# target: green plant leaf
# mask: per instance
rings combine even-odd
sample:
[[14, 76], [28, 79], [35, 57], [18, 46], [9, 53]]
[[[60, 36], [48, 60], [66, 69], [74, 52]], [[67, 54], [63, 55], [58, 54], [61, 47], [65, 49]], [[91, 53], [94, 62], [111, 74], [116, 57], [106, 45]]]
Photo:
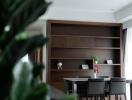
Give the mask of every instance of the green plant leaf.
[[11, 91], [11, 95], [9, 96], [11, 96], [11, 100], [25, 100], [31, 88], [31, 87], [30, 83], [31, 85], [32, 75], [32, 66], [33, 68], [32, 64], [28, 63], [23, 62], [25, 63], [19, 61], [16, 65], [13, 72], [14, 79]]
[[[0, 98], [0, 100], [3, 100], [4, 97], [8, 95], [9, 95], [9, 91], [11, 86], [12, 80], [12, 70], [17, 61], [22, 57], [28, 53], [30, 53], [36, 49], [36, 48], [44, 46], [42, 45], [45, 44], [47, 40], [47, 38], [44, 38], [43, 35], [38, 35], [40, 36], [35, 36], [28, 39], [17, 40], [15, 39], [9, 44], [11, 45], [7, 45], [6, 50], [1, 53], [0, 58], [0, 80], [2, 80], [2, 82], [0, 86], [0, 90], [2, 91]], [[4, 79], [3, 77], [4, 75]]]
[[46, 84], [45, 83], [41, 83], [39, 84], [38, 84], [33, 88], [31, 90], [27, 98], [27, 99], [24, 100], [47, 100], [48, 88]]
[[59, 100], [77, 100], [77, 95], [67, 95], [65, 96], [60, 98]]
[[[1, 18], [1, 21], [2, 19], [5, 21], [3, 23], [3, 21], [1, 22], [0, 29], [1, 27], [0, 42], [0, 47], [3, 51], [5, 49], [6, 45], [10, 43], [14, 37], [22, 31], [30, 24], [34, 21], [41, 15], [46, 11], [50, 3], [48, 3], [43, 0], [27, 0], [21, 1], [23, 0], [19, 1], [19, 0], [18, 1], [23, 3], [20, 3], [19, 7], [16, 8], [18, 9], [14, 9], [10, 14], [7, 19], [4, 19], [3, 18], [6, 18], [4, 17]], [[4, 29], [6, 26], [10, 26], [10, 30], [7, 32], [4, 31]], [[6, 12], [2, 15], [5, 16], [6, 16], [5, 13], [9, 14]], [[14, 5], [18, 5], [16, 4], [18, 3], [14, 4]], [[11, 7], [7, 8], [8, 9]]]

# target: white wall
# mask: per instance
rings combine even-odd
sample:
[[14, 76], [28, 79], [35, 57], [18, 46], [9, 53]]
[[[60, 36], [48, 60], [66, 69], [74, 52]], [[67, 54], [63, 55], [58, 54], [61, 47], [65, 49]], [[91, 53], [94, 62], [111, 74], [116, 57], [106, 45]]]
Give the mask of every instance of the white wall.
[[55, 19], [64, 20], [68, 20], [83, 21], [102, 22], [116, 22], [115, 18], [112, 12], [98, 11], [90, 11], [92, 10], [88, 11], [87, 9], [87, 11], [84, 9], [79, 9], [63, 8], [58, 8], [50, 7], [45, 16], [43, 16], [39, 19]]

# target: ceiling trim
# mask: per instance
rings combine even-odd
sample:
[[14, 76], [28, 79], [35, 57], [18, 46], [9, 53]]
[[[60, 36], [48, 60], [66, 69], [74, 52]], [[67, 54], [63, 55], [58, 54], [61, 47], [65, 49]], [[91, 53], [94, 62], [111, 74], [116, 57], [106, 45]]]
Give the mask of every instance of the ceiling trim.
[[129, 20], [132, 19], [132, 4], [129, 5], [119, 10], [114, 13], [115, 18], [117, 21], [118, 22], [124, 22]]

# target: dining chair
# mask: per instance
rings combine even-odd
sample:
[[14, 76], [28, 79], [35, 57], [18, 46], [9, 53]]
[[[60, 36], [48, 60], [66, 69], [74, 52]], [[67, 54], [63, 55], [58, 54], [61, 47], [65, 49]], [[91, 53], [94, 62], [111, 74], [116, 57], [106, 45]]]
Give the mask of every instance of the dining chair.
[[[126, 100], [126, 79], [125, 78], [115, 77], [116, 78], [111, 78], [110, 82], [109, 83], [109, 89], [108, 93], [109, 97], [109, 100], [111, 100], [111, 95], [115, 95], [115, 100], [118, 100], [118, 96], [121, 95], [124, 95], [125, 100]], [[121, 96], [120, 96], [120, 100], [121, 100]], [[123, 100], [124, 100], [124, 99], [123, 98]]]
[[83, 98], [87, 98], [87, 83], [89, 82], [85, 81], [78, 81], [77, 84], [77, 93], [79, 100], [82, 100]]
[[92, 100], [93, 97], [95, 99], [93, 100], [98, 100], [100, 97], [100, 100], [104, 99], [103, 100], [105, 99], [105, 82], [103, 78], [101, 79], [102, 78], [97, 78], [95, 79], [90, 79], [88, 80], [87, 89], [87, 100], [90, 96], [91, 100]]
[[64, 83], [64, 92], [67, 94], [71, 94], [72, 92], [72, 82], [71, 82], [67, 80], [65, 80]]
[[[109, 90], [109, 86], [108, 81], [105, 81], [105, 91], [107, 92]], [[107, 78], [111, 78], [108, 76], [97, 76], [97, 78], [106, 79]], [[107, 95], [106, 94], [106, 96], [107, 96]]]

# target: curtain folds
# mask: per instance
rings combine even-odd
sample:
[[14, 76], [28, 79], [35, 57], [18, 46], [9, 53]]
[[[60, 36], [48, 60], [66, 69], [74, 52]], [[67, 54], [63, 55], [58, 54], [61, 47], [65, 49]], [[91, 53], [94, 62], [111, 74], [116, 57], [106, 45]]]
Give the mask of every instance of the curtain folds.
[[128, 28], [130, 29], [127, 29], [126, 37], [125, 50], [124, 62], [125, 68], [125, 77], [128, 79], [132, 79], [132, 28]]
[[[125, 52], [124, 59], [125, 73], [126, 80], [127, 79], [132, 79], [132, 28], [128, 28], [126, 32], [125, 46], [125, 49], [124, 54]], [[126, 86], [126, 88], [127, 100], [130, 100], [130, 89], [129, 91], [130, 87], [128, 83]]]

